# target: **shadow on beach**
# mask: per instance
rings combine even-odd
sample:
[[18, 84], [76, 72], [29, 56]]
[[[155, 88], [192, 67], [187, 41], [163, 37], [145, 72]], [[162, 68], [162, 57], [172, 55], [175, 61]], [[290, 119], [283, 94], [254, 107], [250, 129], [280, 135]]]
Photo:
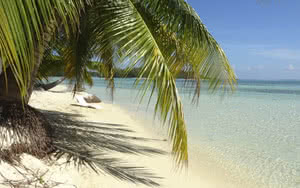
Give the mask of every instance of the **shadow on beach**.
[[155, 181], [162, 178], [157, 176], [144, 167], [131, 165], [125, 161], [115, 157], [110, 157], [110, 153], [115, 152], [136, 155], [159, 155], [166, 154], [166, 152], [158, 149], [141, 145], [148, 141], [164, 141], [154, 139], [130, 136], [128, 133], [134, 133], [134, 131], [129, 129], [127, 125], [96, 122], [91, 122], [76, 120], [81, 115], [75, 114], [41, 110], [49, 120], [49, 121], [54, 129], [54, 132], [52, 136], [54, 145], [56, 149], [54, 156], [58, 159], [66, 156], [67, 162], [71, 162], [78, 166], [87, 166], [92, 168], [97, 173], [106, 173], [116, 178], [138, 184], [142, 184], [150, 186], [157, 186], [161, 185]]

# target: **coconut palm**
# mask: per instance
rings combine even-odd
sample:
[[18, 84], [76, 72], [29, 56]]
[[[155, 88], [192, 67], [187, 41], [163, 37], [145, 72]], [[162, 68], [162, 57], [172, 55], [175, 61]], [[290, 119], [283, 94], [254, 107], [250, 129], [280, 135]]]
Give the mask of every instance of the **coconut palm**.
[[[233, 88], [235, 81], [235, 75], [222, 49], [208, 31], [193, 8], [183, 0], [56, 0], [0, 0], [0, 18], [2, 22], [0, 26], [0, 56], [2, 61], [3, 72], [0, 76], [0, 101], [21, 101], [26, 105], [29, 100], [34, 82], [39, 68], [48, 48], [50, 56], [55, 52], [61, 57], [64, 69], [65, 77], [73, 81], [74, 85], [74, 92], [86, 82], [92, 85], [92, 79], [87, 69], [92, 68], [100, 72], [109, 80], [109, 84], [113, 89], [113, 70], [118, 63], [129, 69], [139, 66], [141, 70], [136, 80], [136, 85], [140, 85], [143, 95], [149, 90], [151, 94], [149, 101], [154, 93], [156, 97], [155, 111], [168, 126], [169, 135], [173, 145], [172, 149], [177, 163], [188, 162], [187, 135], [182, 103], [175, 82], [176, 78], [181, 71], [186, 71], [194, 81], [196, 99], [199, 95], [201, 78], [209, 79], [211, 89], [216, 89], [221, 86]], [[54, 45], [49, 45], [52, 37], [57, 41]]]

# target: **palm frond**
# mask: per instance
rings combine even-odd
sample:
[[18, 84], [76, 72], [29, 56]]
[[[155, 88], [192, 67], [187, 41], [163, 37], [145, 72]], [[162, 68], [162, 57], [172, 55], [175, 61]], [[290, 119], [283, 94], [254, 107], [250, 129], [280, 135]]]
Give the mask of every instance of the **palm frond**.
[[[103, 41], [100, 37], [100, 41], [97, 41], [96, 45], [95, 46], [95, 55], [97, 58], [98, 62], [96, 66], [97, 66], [97, 69], [96, 69], [108, 82], [107, 88], [110, 89], [111, 97], [113, 101], [115, 85], [114, 82], [114, 73], [116, 57], [115, 51], [109, 41]], [[109, 42], [107, 44], [103, 43], [105, 42]], [[97, 32], [95, 34], [97, 37]], [[95, 62], [94, 65], [95, 67]]]
[[186, 126], [184, 118], [182, 103], [176, 87], [175, 79], [179, 72], [185, 69], [189, 70], [197, 84], [196, 91], [196, 95], [200, 89], [200, 82], [201, 78], [205, 78], [209, 79], [211, 88], [216, 88], [222, 84], [228, 83], [233, 87], [235, 78], [232, 70], [224, 53], [202, 23], [199, 17], [191, 7], [183, 0], [154, 1], [142, 0], [115, 1], [109, 0], [104, 2], [102, 1], [97, 2], [95, 8], [101, 11], [98, 21], [99, 31], [102, 36], [102, 40], [111, 42], [119, 52], [122, 61], [130, 67], [140, 66], [142, 69], [136, 82], [137, 86], [142, 77], [146, 76], [141, 88], [144, 92], [143, 97], [147, 90], [151, 90], [151, 96], [156, 92], [157, 99], [155, 107], [155, 112], [159, 114], [164, 123], [168, 122], [169, 128], [169, 135], [173, 144], [172, 150], [178, 163], [183, 162], [187, 162], [188, 158], [187, 139]]
[[[169, 134], [173, 144], [172, 150], [176, 157], [176, 162], [188, 162], [187, 136], [182, 105], [176, 86], [175, 79], [180, 71], [187, 70], [195, 81], [196, 85], [195, 93], [199, 98], [200, 82], [202, 78], [210, 80], [210, 88], [216, 89], [221, 85], [229, 84], [233, 90], [235, 80], [235, 76], [222, 49], [209, 33], [194, 10], [183, 0], [168, 0], [164, 1], [154, 0], [122, 0], [93, 1], [93, 6], [86, 9], [82, 12], [80, 8], [84, 6], [86, 1], [64, 1], [56, 0], [34, 1], [15, 1], [9, 2], [2, 0], [0, 8], [0, 17], [3, 22], [0, 27], [0, 53], [4, 68], [10, 66], [15, 76], [24, 97], [31, 78], [31, 73], [34, 66], [34, 49], [40, 47], [44, 30], [49, 23], [63, 23], [65, 34], [70, 40], [63, 49], [63, 59], [66, 64], [65, 71], [67, 77], [75, 82], [74, 93], [84, 81], [92, 86], [92, 80], [88, 70], [87, 65], [95, 55], [104, 62], [99, 68], [113, 85], [113, 71], [116, 54], [120, 55], [120, 62], [124, 62], [125, 66], [132, 67], [138, 66], [143, 67], [136, 82], [137, 86], [141, 77], [146, 76], [141, 88], [145, 92], [151, 89], [151, 96], [156, 92], [157, 98], [155, 110], [161, 117], [164, 123], [168, 122], [169, 128]], [[91, 15], [90, 8], [94, 8]], [[80, 23], [78, 28], [76, 23]]]
[[[197, 86], [195, 92], [197, 98], [199, 97], [200, 87], [199, 88], [200, 82], [199, 77], [204, 78], [209, 80], [211, 89], [215, 90], [220, 86], [230, 86], [232, 91], [236, 82], [234, 73], [223, 50], [209, 32], [194, 9], [184, 0], [169, 0], [165, 1], [153, 0], [138, 0], [136, 1], [137, 6], [142, 7], [144, 11], [142, 12], [148, 12], [149, 15], [155, 17], [155, 21], [164, 24], [165, 30], [172, 33], [175, 37], [177, 41], [175, 52], [176, 60], [179, 56], [186, 58], [179, 61], [184, 60], [185, 66], [192, 76]], [[176, 61], [172, 65], [178, 65], [183, 64]]]
[[[22, 95], [24, 98], [26, 96], [31, 78], [31, 74], [36, 62], [34, 60], [34, 48], [40, 48], [43, 41], [43, 34], [49, 24], [53, 24], [63, 23], [67, 31], [70, 29], [66, 23], [71, 23], [72, 27], [76, 27], [77, 20], [79, 16], [79, 9], [84, 6], [83, 1], [81, 0], [77, 1], [57, 0], [45, 0], [41, 1], [35, 0], [10, 0], [12, 1], [0, 0], [0, 17], [1, 21], [0, 30], [0, 57], [4, 66], [5, 67], [9, 66], [13, 72]], [[4, 75], [6, 70], [4, 68]]]
[[[119, 2], [108, 1], [103, 4], [99, 3], [98, 5], [102, 10], [102, 16], [105, 16], [103, 20], [105, 27], [103, 28], [103, 32], [113, 32], [114, 39], [109, 39], [116, 43], [118, 42], [123, 45], [120, 50], [126, 50], [124, 56], [131, 60], [133, 64], [141, 63], [142, 61], [144, 67], [143, 70], [151, 70], [145, 82], [146, 84], [145, 88], [149, 88], [152, 84], [152, 91], [157, 90], [158, 94], [158, 97], [155, 110], [159, 111], [165, 122], [170, 111], [170, 117], [169, 121], [170, 125], [170, 136], [173, 142], [173, 151], [176, 155], [177, 162], [187, 161], [188, 157], [187, 146], [187, 137], [182, 106], [176, 87], [174, 78], [167, 65], [167, 60], [157, 43], [152, 33], [132, 2], [130, 1], [121, 1]], [[112, 17], [115, 19], [110, 19], [112, 11], [116, 14]], [[106, 5], [110, 2], [110, 6]]]
[[108, 86], [111, 90], [111, 96], [113, 96], [114, 86], [114, 70], [115, 52], [112, 45], [111, 46], [107, 40], [105, 44], [99, 37], [99, 33], [97, 31], [97, 25], [94, 24], [94, 20], [95, 20], [99, 12], [95, 12], [92, 5], [90, 6], [86, 6], [84, 10], [82, 10], [79, 27], [74, 31], [68, 34], [62, 30], [60, 32], [57, 36], [57, 42], [54, 47], [61, 57], [65, 65], [64, 71], [66, 78], [70, 80], [70, 84], [74, 85], [74, 93], [79, 89], [84, 88], [84, 85], [87, 84], [92, 87], [93, 81], [90, 71], [95, 71], [106, 78], [108, 81]]
[[78, 90], [82, 89], [85, 82], [92, 86], [93, 82], [90, 75], [89, 76], [86, 64], [89, 62], [93, 55], [90, 50], [92, 41], [91, 40], [92, 31], [90, 29], [89, 22], [89, 14], [84, 12], [81, 14], [79, 27], [76, 31], [72, 32], [68, 38], [67, 46], [66, 44], [62, 50], [63, 61], [66, 65], [65, 70], [65, 74], [68, 79], [74, 84], [74, 90], [73, 88], [74, 94]]
[[59, 73], [63, 73], [63, 72], [65, 65], [63, 62], [61, 57], [51, 54], [50, 56], [44, 57], [43, 62], [39, 68], [37, 79], [40, 81], [44, 80], [48, 80], [49, 76], [56, 75]]

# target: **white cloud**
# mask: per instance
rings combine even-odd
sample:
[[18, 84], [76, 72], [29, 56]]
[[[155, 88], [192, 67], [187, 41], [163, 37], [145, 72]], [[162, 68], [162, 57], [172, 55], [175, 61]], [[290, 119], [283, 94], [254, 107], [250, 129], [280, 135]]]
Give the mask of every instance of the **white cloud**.
[[255, 50], [254, 54], [259, 55], [269, 58], [277, 58], [287, 60], [295, 60], [300, 61], [300, 49], [271, 49], [267, 50]]
[[266, 67], [263, 65], [257, 65], [253, 66], [247, 66], [246, 69], [248, 71], [259, 71], [264, 69]]
[[289, 64], [288, 69], [289, 70], [291, 71], [295, 70], [295, 66], [294, 68], [293, 64]]

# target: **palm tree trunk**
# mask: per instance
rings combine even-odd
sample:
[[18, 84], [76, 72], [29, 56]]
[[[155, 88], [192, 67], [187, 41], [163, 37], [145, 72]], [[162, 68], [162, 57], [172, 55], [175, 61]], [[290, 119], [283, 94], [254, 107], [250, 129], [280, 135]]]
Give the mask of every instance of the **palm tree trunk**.
[[36, 77], [40, 66], [42, 62], [45, 50], [48, 46], [56, 27], [56, 25], [54, 22], [50, 22], [50, 23], [45, 29], [45, 30], [42, 35], [42, 41], [40, 45], [36, 48], [35, 49], [34, 55], [35, 59], [35, 62], [33, 70], [31, 73], [31, 80], [27, 91], [27, 95], [25, 99], [25, 102], [28, 103], [31, 96], [33, 90]]
[[9, 67], [7, 68], [6, 69], [6, 73], [7, 79], [5, 79], [4, 73], [0, 74], [0, 101], [21, 101], [21, 94], [15, 78], [13, 73], [10, 67]]
[[[45, 157], [48, 153], [54, 150], [51, 137], [53, 129], [52, 128], [43, 114], [28, 105], [38, 71], [39, 68], [42, 62], [45, 50], [51, 39], [51, 37], [54, 33], [56, 26], [54, 22], [51, 22], [48, 26], [44, 28], [41, 39], [34, 48], [33, 66], [31, 70], [31, 76], [27, 89], [27, 93], [25, 97], [21, 95], [20, 88], [19, 88], [14, 74], [10, 66], [3, 68], [6, 73], [6, 78], [4, 72], [0, 73], [0, 135], [0, 139], [2, 144], [0, 146], [0, 155], [6, 157], [9, 161], [13, 161], [15, 157], [23, 153], [27, 153], [40, 158]], [[22, 102], [24, 102], [22, 106]]]
[[[27, 104], [28, 103], [32, 93], [34, 84], [38, 71], [39, 68], [42, 62], [44, 53], [47, 46], [50, 41], [52, 36], [54, 33], [56, 26], [54, 22], [51, 22], [45, 29], [42, 35], [42, 40], [39, 44], [39, 46], [35, 47], [34, 52], [34, 66], [31, 73], [31, 77], [30, 82], [28, 85], [27, 91], [27, 95], [25, 97], [25, 104]], [[7, 79], [6, 81], [4, 73], [0, 74], [0, 102], [1, 100], [8, 101], [20, 101], [22, 100], [22, 96], [21, 94], [14, 75], [9, 66], [7, 69], [6, 67], [6, 73]]]

